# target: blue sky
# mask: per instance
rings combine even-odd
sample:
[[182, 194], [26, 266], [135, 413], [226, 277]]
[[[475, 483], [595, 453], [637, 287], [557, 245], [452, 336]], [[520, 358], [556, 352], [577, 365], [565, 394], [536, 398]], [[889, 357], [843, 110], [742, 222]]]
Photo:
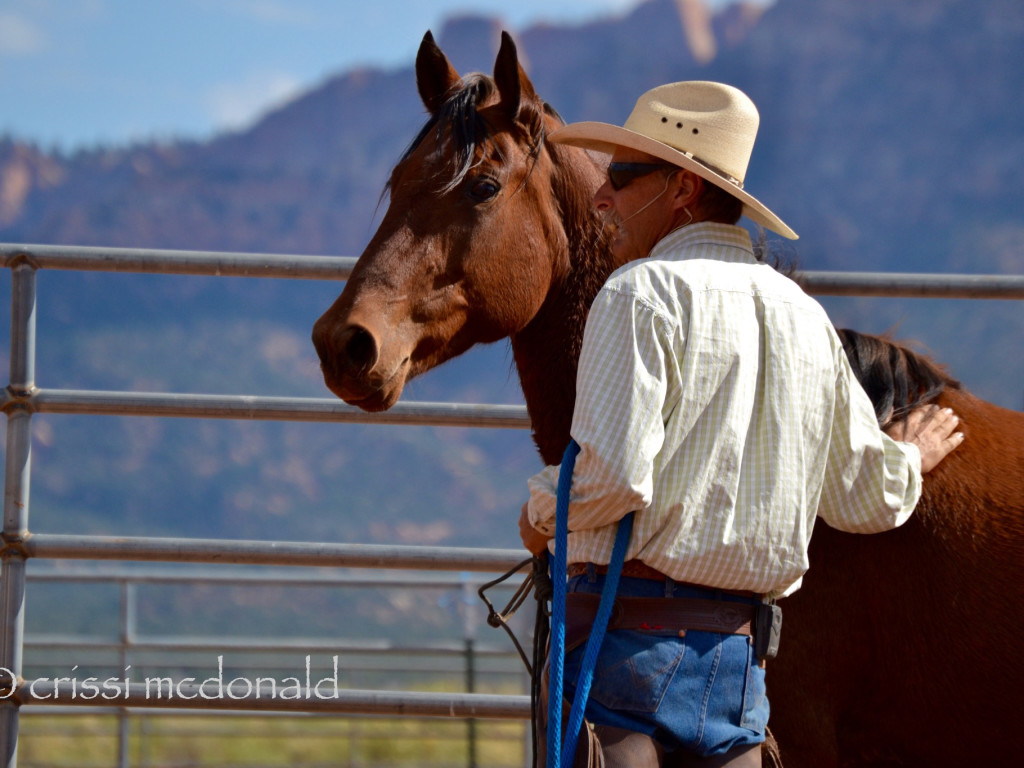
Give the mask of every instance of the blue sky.
[[387, 67], [410, 64], [425, 29], [439, 30], [444, 19], [456, 12], [474, 11], [502, 17], [513, 32], [541, 20], [575, 22], [628, 12], [641, 0], [335, 0], [0, 0], [0, 134], [66, 150], [99, 144], [122, 144], [135, 140], [208, 137], [218, 131], [245, 126], [263, 112], [336, 73], [365, 63]]

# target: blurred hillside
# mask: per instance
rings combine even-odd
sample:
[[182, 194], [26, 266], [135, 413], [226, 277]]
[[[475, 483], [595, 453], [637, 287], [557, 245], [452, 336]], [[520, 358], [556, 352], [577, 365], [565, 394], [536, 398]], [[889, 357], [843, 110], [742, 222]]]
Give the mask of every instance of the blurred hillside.
[[[711, 79], [731, 82], [751, 94], [763, 118], [746, 186], [801, 233], [794, 254], [803, 269], [1008, 273], [1024, 272], [1024, 112], [1016, 96], [1024, 79], [1024, 5], [1015, 0], [780, 0], [768, 9], [739, 3], [712, 16], [699, 0], [650, 0], [628, 16], [573, 27], [537, 26], [514, 35], [537, 91], [569, 121], [595, 119], [622, 123], [641, 91], [672, 79]], [[37, 417], [32, 519], [34, 530], [518, 546], [515, 525], [527, 475], [539, 465], [526, 432], [509, 432], [71, 417]], [[205, 143], [144, 144], [57, 155], [11, 138], [0, 140], [0, 241], [358, 256], [388, 203], [381, 196], [389, 170], [424, 119], [409, 67], [343, 72], [246, 129]], [[41, 386], [326, 396], [308, 336], [312, 323], [341, 288], [337, 283], [48, 273], [40, 274], [38, 381]], [[1024, 311], [1019, 302], [826, 300], [836, 324], [918, 340], [977, 394], [1010, 408], [1020, 408], [1024, 367], [1019, 341]], [[411, 384], [406, 399], [516, 402], [520, 397], [508, 350], [500, 344], [468, 355]], [[453, 20], [436, 36], [460, 71], [492, 69], [501, 20], [468, 17]]]

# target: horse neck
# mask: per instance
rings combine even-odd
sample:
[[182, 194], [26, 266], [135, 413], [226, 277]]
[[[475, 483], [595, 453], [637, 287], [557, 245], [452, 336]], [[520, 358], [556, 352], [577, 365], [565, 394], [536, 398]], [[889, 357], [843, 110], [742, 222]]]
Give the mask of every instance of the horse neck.
[[534, 440], [545, 464], [559, 464], [568, 441], [576, 394], [576, 374], [586, 318], [590, 305], [611, 270], [612, 258], [598, 218], [589, 208], [580, 212], [574, 231], [568, 231], [568, 253], [551, 255], [555, 263], [569, 264], [565, 276], [552, 285], [541, 308], [528, 326], [512, 338], [513, 353], [531, 422]]

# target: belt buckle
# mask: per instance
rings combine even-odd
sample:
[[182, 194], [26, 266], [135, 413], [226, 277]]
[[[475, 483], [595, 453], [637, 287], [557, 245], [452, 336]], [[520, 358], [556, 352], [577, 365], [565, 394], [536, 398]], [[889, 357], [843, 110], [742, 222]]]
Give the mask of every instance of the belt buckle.
[[726, 631], [731, 631], [736, 627], [744, 623], [741, 611], [736, 604], [724, 601], [718, 601], [719, 603], [714, 610], [713, 617], [715, 622]]

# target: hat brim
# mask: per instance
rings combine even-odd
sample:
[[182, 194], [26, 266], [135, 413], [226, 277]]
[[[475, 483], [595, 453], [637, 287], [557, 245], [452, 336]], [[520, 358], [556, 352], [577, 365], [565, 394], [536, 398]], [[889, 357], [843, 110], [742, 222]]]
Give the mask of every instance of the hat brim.
[[788, 239], [798, 239], [798, 235], [777, 216], [758, 200], [731, 181], [693, 158], [661, 142], [626, 128], [601, 122], [579, 122], [570, 124], [555, 130], [547, 137], [549, 141], [611, 154], [619, 147], [634, 149], [652, 155], [690, 171], [725, 190], [742, 202], [744, 215], [764, 227]]

